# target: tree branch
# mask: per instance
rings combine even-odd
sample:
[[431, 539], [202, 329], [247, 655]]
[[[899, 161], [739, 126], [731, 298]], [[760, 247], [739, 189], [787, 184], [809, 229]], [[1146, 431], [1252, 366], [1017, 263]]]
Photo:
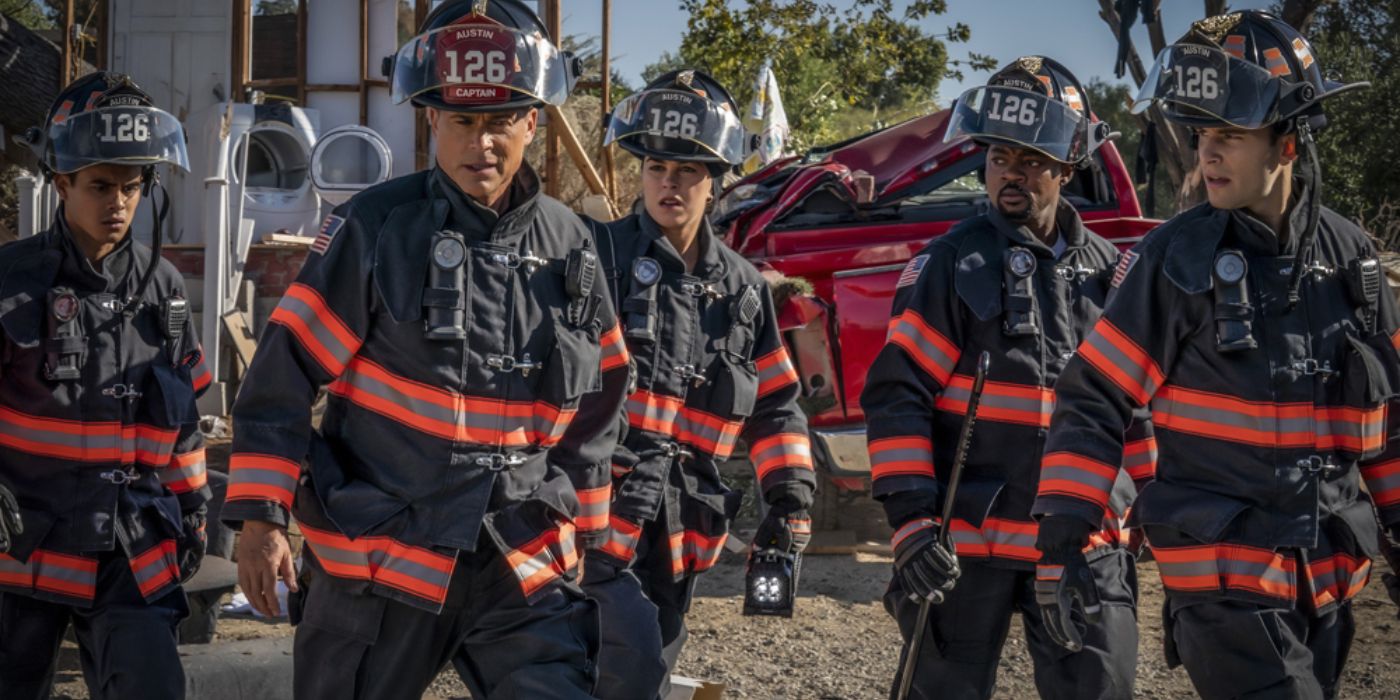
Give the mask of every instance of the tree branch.
[[1281, 19], [1302, 33], [1306, 34], [1317, 12], [1322, 6], [1335, 4], [1335, 0], [1284, 0], [1283, 5]]

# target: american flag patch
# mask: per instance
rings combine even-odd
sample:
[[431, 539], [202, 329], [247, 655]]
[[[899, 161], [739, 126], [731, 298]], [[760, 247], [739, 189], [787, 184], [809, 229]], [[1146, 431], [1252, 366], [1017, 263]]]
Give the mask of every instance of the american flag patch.
[[1126, 277], [1129, 272], [1141, 256], [1134, 251], [1128, 251], [1121, 254], [1113, 276], [1111, 282], [1111, 287], [1115, 288], [1119, 287]]
[[924, 254], [916, 256], [910, 260], [899, 276], [897, 283], [896, 288], [901, 288], [916, 283], [930, 255]]
[[323, 223], [316, 238], [311, 246], [311, 251], [315, 253], [324, 255], [329, 248], [335, 236], [342, 227], [345, 220], [344, 218], [336, 215], [329, 215]]

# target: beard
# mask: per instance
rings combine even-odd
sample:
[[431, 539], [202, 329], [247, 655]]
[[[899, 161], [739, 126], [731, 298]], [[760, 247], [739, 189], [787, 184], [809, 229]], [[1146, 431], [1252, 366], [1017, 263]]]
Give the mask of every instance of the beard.
[[[995, 205], [999, 212], [1009, 221], [1017, 223], [1022, 223], [1029, 220], [1034, 210], [1034, 204], [1031, 193], [1019, 185], [1011, 184], [1002, 188], [998, 193]], [[1017, 193], [1023, 198], [1023, 204], [1013, 209], [1009, 209], [1001, 205], [1000, 200], [1005, 193]]]

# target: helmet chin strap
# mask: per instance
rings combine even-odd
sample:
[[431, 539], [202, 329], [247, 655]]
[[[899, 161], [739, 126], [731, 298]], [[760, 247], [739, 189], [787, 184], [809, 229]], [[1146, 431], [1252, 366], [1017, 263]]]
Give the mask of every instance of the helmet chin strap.
[[[127, 320], [131, 319], [138, 310], [161, 259], [163, 240], [163, 226], [168, 214], [169, 204], [168, 193], [160, 182], [159, 176], [152, 165], [150, 172], [146, 175], [143, 190], [152, 197], [152, 204], [156, 209], [152, 229], [151, 259], [136, 288], [123, 304], [123, 313]], [[157, 191], [161, 194], [157, 205], [155, 194]]]
[[1300, 287], [1303, 275], [1309, 262], [1318, 224], [1320, 219], [1320, 192], [1322, 183], [1321, 171], [1311, 124], [1307, 116], [1298, 116], [1296, 123], [1297, 142], [1306, 165], [1303, 175], [1307, 190], [1304, 200], [1301, 205], [1307, 207], [1307, 215], [1305, 227], [1298, 235], [1297, 247], [1290, 277], [1287, 297], [1289, 308], [1294, 308], [1300, 299]]

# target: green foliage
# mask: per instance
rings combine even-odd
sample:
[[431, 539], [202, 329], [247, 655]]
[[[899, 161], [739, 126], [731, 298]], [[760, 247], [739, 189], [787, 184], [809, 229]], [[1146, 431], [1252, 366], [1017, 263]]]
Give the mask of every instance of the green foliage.
[[[563, 37], [560, 46], [561, 50], [572, 52], [582, 63], [582, 75], [584, 79], [594, 80], [601, 76], [602, 64], [602, 56], [600, 40], [597, 35], [585, 36], [571, 34]], [[616, 68], [610, 68], [610, 93], [612, 105], [636, 91]], [[574, 94], [590, 95], [601, 98], [601, 88], [577, 89]]]
[[0, 13], [18, 22], [22, 25], [33, 30], [42, 30], [56, 28], [55, 23], [47, 11], [47, 6], [39, 0], [0, 0]]
[[297, 0], [259, 0], [254, 11], [254, 15], [280, 15], [297, 14], [298, 6]]
[[[1130, 172], [1136, 172], [1137, 157], [1143, 137], [1136, 120], [1130, 112], [1130, 106], [1135, 92], [1127, 85], [1109, 83], [1096, 76], [1085, 85], [1091, 107], [1096, 115], [1122, 135], [1113, 142]], [[1165, 166], [1159, 162], [1156, 169], [1156, 180], [1154, 194], [1155, 206], [1148, 207], [1146, 184], [1136, 185], [1137, 194], [1144, 211], [1162, 219], [1175, 212], [1175, 190]]]
[[1332, 75], [1346, 82], [1369, 80], [1372, 87], [1326, 100], [1325, 109], [1330, 125], [1318, 138], [1324, 181], [1324, 203], [1345, 216], [1364, 221], [1373, 234], [1380, 236], [1393, 251], [1400, 247], [1400, 172], [1393, 165], [1400, 159], [1400, 112], [1395, 105], [1400, 86], [1400, 0], [1341, 0], [1320, 8], [1308, 33], [1325, 75]]
[[[764, 60], [772, 59], [792, 132], [791, 149], [799, 150], [864, 132], [891, 112], [911, 112], [931, 106], [938, 85], [951, 68], [945, 42], [965, 41], [971, 34], [967, 25], [956, 25], [943, 35], [928, 34], [918, 25], [922, 19], [947, 11], [945, 0], [913, 0], [900, 13], [891, 0], [854, 0], [845, 11], [815, 0], [750, 0], [734, 3], [723, 0], [680, 0], [680, 7], [691, 17], [678, 54], [665, 54], [644, 73], [649, 79], [674, 66], [698, 67], [712, 74], [745, 106], [751, 98], [756, 74]], [[991, 61], [975, 56], [958, 66], [977, 69]]]

